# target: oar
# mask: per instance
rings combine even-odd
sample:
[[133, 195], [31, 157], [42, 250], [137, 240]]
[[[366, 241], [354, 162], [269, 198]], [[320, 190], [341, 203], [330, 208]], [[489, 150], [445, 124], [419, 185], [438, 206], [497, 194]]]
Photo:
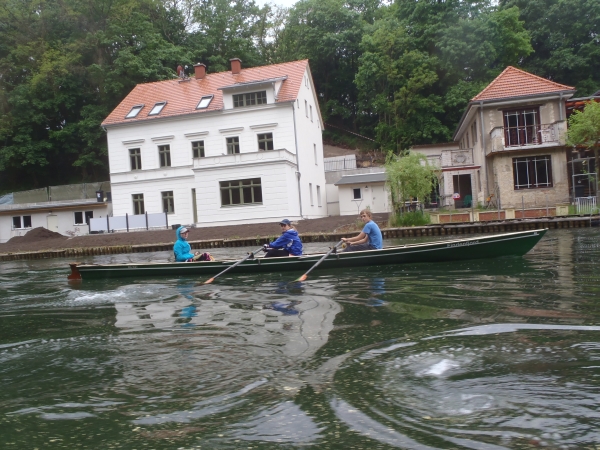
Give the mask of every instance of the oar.
[[233, 264], [224, 270], [208, 280], [201, 284], [209, 284], [213, 282], [216, 278], [222, 275], [232, 269], [259, 252], [264, 248], [262, 247], [257, 250], [253, 252], [248, 254], [248, 255], [239, 261]]
[[343, 240], [341, 240], [333, 247], [316, 263], [310, 268], [307, 272], [297, 279], [294, 281], [305, 281], [307, 278], [309, 273], [318, 266], [319, 266], [322, 261], [334, 251], [337, 247], [343, 243]]

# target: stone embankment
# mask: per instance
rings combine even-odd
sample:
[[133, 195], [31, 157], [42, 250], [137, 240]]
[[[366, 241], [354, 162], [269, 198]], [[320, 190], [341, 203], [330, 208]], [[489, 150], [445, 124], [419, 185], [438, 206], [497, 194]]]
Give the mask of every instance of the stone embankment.
[[[529, 230], [540, 228], [558, 229], [563, 228], [582, 228], [600, 225], [600, 216], [571, 216], [565, 217], [542, 218], [531, 220], [509, 220], [493, 222], [438, 224], [418, 227], [388, 228], [381, 229], [384, 239], [395, 238], [431, 236], [463, 235], [491, 233], [498, 233]], [[31, 252], [17, 252], [0, 254], [0, 261], [41, 259], [66, 257], [75, 258], [82, 256], [169, 251], [174, 247], [172, 242], [162, 243], [134, 245], [125, 245], [56, 249]], [[197, 241], [190, 241], [191, 249], [204, 249], [234, 247], [259, 246], [269, 242], [273, 238], [267, 237], [257, 238], [225, 239], [217, 239]], [[302, 239], [304, 243], [319, 242], [337, 242], [343, 237], [356, 236], [356, 231], [340, 233], [302, 233]]]

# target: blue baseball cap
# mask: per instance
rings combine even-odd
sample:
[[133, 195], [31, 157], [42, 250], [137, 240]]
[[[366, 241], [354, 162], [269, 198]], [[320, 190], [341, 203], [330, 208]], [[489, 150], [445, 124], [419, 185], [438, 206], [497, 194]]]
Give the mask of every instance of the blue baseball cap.
[[290, 220], [286, 219], [284, 219], [279, 222], [280, 225], [286, 225], [291, 226], [291, 224]]

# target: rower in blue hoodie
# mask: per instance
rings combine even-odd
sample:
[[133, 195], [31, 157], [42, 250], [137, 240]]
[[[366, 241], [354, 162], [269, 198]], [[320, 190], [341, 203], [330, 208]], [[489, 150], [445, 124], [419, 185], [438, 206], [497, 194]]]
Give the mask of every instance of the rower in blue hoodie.
[[187, 240], [190, 231], [185, 227], [181, 226], [176, 231], [176, 235], [177, 239], [173, 248], [175, 258], [177, 262], [184, 262], [207, 261], [212, 261], [215, 259], [208, 253], [204, 253], [196, 252], [192, 255], [191, 251], [191, 247]]
[[297, 231], [292, 227], [291, 222], [287, 219], [283, 219], [279, 224], [281, 227], [282, 235], [276, 240], [267, 245], [264, 246], [264, 251], [266, 252], [265, 257], [301, 256], [302, 254], [303, 247]]

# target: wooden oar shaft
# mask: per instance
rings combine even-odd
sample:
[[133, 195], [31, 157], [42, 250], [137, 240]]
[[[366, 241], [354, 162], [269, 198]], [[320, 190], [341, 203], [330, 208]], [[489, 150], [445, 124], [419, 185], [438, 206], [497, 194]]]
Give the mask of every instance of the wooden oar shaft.
[[321, 262], [327, 258], [340, 244], [342, 244], [343, 240], [341, 240], [333, 247], [317, 262], [306, 272], [300, 277], [294, 281], [305, 281], [307, 278], [309, 273], [318, 266], [319, 266]]
[[248, 254], [247, 256], [242, 259], [231, 265], [221, 272], [217, 274], [213, 277], [203, 283], [204, 284], [208, 284], [212, 283], [215, 279], [227, 272], [256, 254], [257, 253], [262, 250], [262, 247], [257, 250], [253, 252]]

